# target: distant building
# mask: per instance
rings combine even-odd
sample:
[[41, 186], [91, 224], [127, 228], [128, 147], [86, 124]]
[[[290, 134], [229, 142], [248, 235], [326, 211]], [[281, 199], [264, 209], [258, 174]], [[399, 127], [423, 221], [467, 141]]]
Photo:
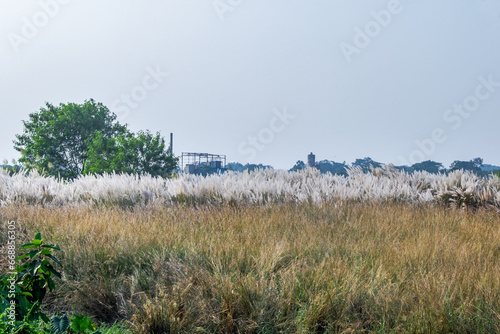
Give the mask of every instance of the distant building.
[[222, 173], [227, 170], [226, 165], [226, 156], [222, 155], [203, 153], [193, 153], [183, 152], [181, 156], [181, 168], [185, 173], [190, 174], [199, 174], [204, 175], [218, 173]]
[[307, 159], [308, 163], [307, 161], [307, 167], [314, 168], [316, 167], [315, 156], [312, 152], [308, 155]]

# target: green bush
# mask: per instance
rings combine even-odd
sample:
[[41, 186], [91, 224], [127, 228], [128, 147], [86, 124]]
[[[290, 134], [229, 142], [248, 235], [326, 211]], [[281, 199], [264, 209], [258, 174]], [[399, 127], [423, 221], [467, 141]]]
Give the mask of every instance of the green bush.
[[15, 272], [9, 275], [5, 274], [0, 275], [0, 295], [1, 299], [0, 310], [0, 334], [9, 332], [20, 333], [42, 334], [49, 333], [61, 334], [66, 333], [86, 333], [101, 334], [87, 317], [80, 315], [75, 315], [71, 318], [71, 322], [66, 314], [59, 317], [54, 315], [50, 320], [50, 329], [48, 316], [41, 310], [43, 300], [48, 290], [52, 292], [55, 288], [53, 276], [61, 278], [61, 274], [55, 268], [55, 264], [62, 266], [61, 262], [51, 254], [54, 249], [60, 251], [59, 246], [51, 244], [44, 244], [41, 233], [37, 233], [31, 242], [23, 245], [19, 249], [25, 249], [30, 251], [14, 259], [16, 263]]
[[[22, 245], [19, 250], [29, 249], [30, 251], [16, 258], [15, 274], [11, 275], [3, 274], [0, 277], [0, 294], [2, 298], [0, 309], [1, 314], [8, 310], [10, 315], [9, 320], [14, 320], [21, 321], [42, 319], [45, 323], [49, 321], [48, 317], [42, 312], [41, 308], [42, 302], [48, 290], [51, 291], [55, 289], [55, 284], [52, 278], [54, 276], [61, 278], [61, 274], [55, 269], [54, 264], [62, 265], [57, 258], [52, 255], [52, 250], [61, 250], [57, 245], [47, 244], [43, 244], [43, 239], [41, 233], [37, 233], [34, 239], [29, 243]], [[13, 318], [12, 313], [14, 313], [15, 319]]]

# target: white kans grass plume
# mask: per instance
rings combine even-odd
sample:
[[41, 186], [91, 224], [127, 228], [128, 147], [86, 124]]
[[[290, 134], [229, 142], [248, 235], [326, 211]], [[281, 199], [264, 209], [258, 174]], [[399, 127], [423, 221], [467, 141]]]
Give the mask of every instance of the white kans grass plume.
[[168, 179], [157, 178], [146, 175], [107, 174], [102, 176], [82, 176], [72, 181], [60, 180], [56, 178], [42, 176], [35, 172], [29, 174], [19, 173], [11, 176], [5, 171], [0, 171], [0, 205], [22, 203], [51, 206], [96, 205], [100, 204], [109, 205], [132, 206], [152, 204], [172, 204], [180, 202], [219, 204], [231, 202], [238, 204], [262, 204], [270, 202], [307, 202], [318, 204], [329, 201], [397, 202], [416, 204], [437, 204], [442, 203], [466, 207], [478, 207], [482, 206], [500, 208], [500, 179], [496, 176], [481, 178], [468, 171], [454, 171], [447, 175], [418, 172], [410, 174], [400, 171], [389, 165], [381, 168], [374, 168], [371, 173], [365, 173], [358, 169], [350, 169], [347, 177], [329, 174], [322, 174], [314, 168], [296, 172], [269, 169], [240, 173], [230, 172], [220, 175], [201, 176], [182, 173], [178, 178]]

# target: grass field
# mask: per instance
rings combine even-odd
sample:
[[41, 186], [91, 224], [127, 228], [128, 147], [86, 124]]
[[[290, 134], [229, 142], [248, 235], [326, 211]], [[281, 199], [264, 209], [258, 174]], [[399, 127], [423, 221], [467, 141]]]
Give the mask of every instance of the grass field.
[[[19, 244], [40, 231], [46, 240], [61, 245], [64, 276], [56, 292], [50, 295], [46, 307], [49, 312], [71, 311], [84, 313], [104, 322], [125, 322], [131, 331], [142, 333], [352, 333], [368, 332], [389, 333], [500, 333], [500, 216], [493, 210], [468, 210], [426, 205], [338, 202], [319, 204], [212, 205], [208, 206], [178, 205], [151, 205], [129, 210], [117, 207], [45, 207], [21, 204], [4, 206], [1, 210], [1, 222], [17, 221]], [[2, 273], [7, 267], [3, 257]]]

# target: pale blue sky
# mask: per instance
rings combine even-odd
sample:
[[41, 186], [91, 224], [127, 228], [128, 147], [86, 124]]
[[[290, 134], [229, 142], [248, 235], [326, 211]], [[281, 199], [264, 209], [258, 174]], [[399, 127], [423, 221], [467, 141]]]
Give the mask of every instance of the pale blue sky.
[[289, 168], [312, 151], [318, 158], [349, 162], [368, 155], [377, 161], [398, 163], [432, 159], [448, 165], [454, 160], [467, 160], [480, 156], [487, 163], [500, 165], [500, 0], [471, 1], [354, 1], [258, 0], [153, 0], [149, 1], [43, 0], [38, 2], [3, 0], [0, 4], [0, 108], [2, 124], [0, 135], [0, 159], [20, 157], [11, 145], [15, 134], [22, 131], [21, 121], [46, 103], [77, 102], [92, 98], [105, 104], [134, 130], [145, 129], [161, 132], [166, 138], [174, 131], [174, 152], [179, 155], [182, 151], [226, 154], [229, 161], [264, 163], [280, 168]]

